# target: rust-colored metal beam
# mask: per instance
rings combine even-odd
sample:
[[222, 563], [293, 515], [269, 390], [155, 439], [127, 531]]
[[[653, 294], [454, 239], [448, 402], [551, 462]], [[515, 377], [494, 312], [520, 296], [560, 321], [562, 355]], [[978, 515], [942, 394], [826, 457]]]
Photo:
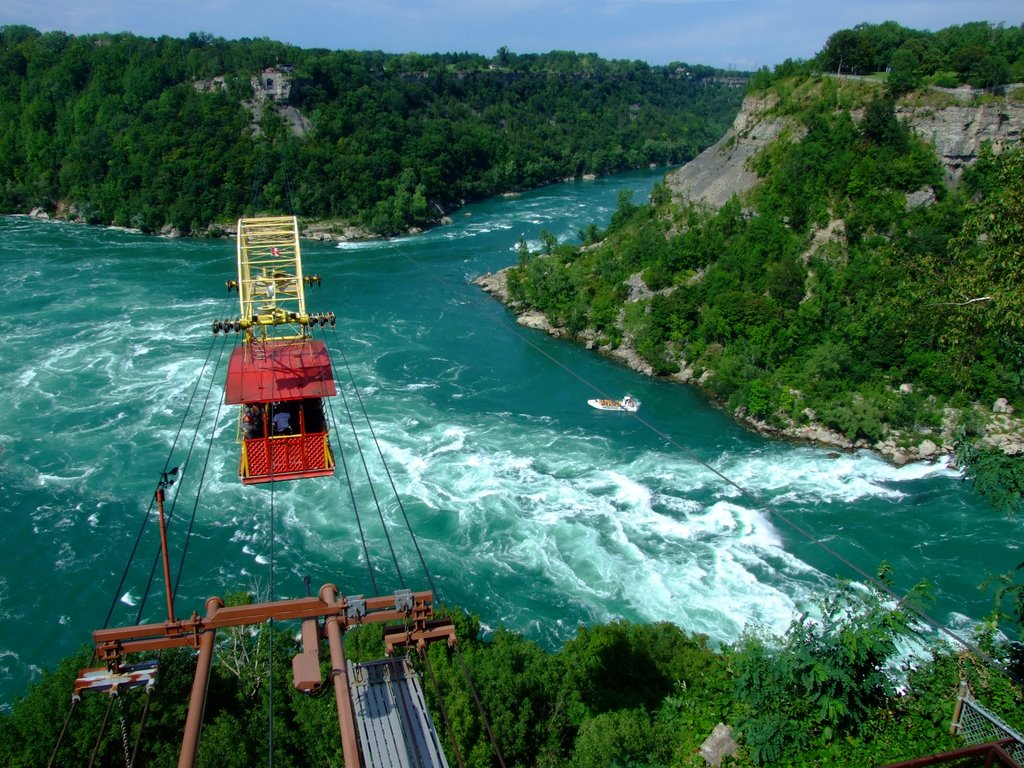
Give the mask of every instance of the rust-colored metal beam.
[[390, 596], [369, 598], [354, 596], [336, 598], [328, 602], [319, 596], [220, 608], [203, 618], [194, 613], [190, 619], [98, 630], [93, 633], [97, 656], [107, 662], [115, 662], [125, 654], [188, 646], [197, 647], [204, 632], [230, 627], [257, 624], [270, 619], [283, 620], [336, 617], [345, 628], [364, 623], [423, 621], [433, 617], [433, 596], [431, 591], [417, 592], [400, 592]]
[[158, 510], [158, 518], [166, 595], [167, 609], [167, 620], [171, 622], [175, 621], [173, 606], [173, 594], [171, 585], [166, 523], [164, 511], [165, 491], [166, 486], [169, 482], [166, 473], [155, 493]]
[[922, 768], [946, 764], [950, 764], [993, 767], [998, 766], [1002, 768], [1020, 768], [1020, 764], [1003, 748], [1013, 745], [1015, 739], [1007, 738], [1001, 740], [963, 748], [948, 752], [921, 757], [882, 766], [882, 768]]
[[333, 681], [346, 768], [357, 768], [361, 765], [357, 733], [342, 639], [344, 632], [351, 627], [371, 623], [395, 623], [385, 628], [384, 641], [389, 656], [399, 647], [425, 648], [431, 641], [446, 640], [450, 646], [456, 642], [454, 627], [449, 619], [433, 619], [433, 592], [401, 590], [386, 597], [339, 596], [334, 584], [326, 584], [320, 589], [319, 596], [239, 606], [225, 607], [220, 597], [210, 597], [206, 603], [206, 615], [151, 624], [99, 630], [93, 633], [97, 656], [106, 661], [110, 670], [120, 670], [125, 654], [187, 646], [196, 647], [200, 651], [183, 738], [178, 768], [190, 768], [195, 764], [202, 724], [207, 686], [213, 657], [216, 629], [257, 624], [270, 620], [301, 620], [303, 624], [303, 651], [293, 662], [294, 683], [301, 690], [315, 690], [321, 684], [318, 660], [320, 637], [317, 620], [323, 619], [331, 656]]
[[410, 647], [421, 651], [430, 643], [442, 640], [447, 640], [449, 646], [453, 646], [456, 642], [454, 626], [450, 619], [438, 619], [434, 620], [421, 620], [405, 626], [385, 627], [383, 635], [386, 655], [392, 656], [397, 647]]
[[[332, 666], [331, 676], [333, 680], [343, 752], [343, 756], [346, 768], [360, 768], [361, 764], [356, 731], [354, 710], [350, 694], [347, 665], [342, 639], [343, 628], [339, 617], [333, 616], [326, 619], [325, 623]], [[334, 600], [335, 586], [328, 584], [321, 589], [320, 596], [326, 600]]]
[[[206, 695], [212, 663], [215, 641], [215, 629], [203, 634], [200, 643], [196, 670], [182, 740], [182, 747], [179, 756], [178, 768], [194, 768], [196, 760], [205, 709]], [[225, 603], [218, 597], [212, 597], [207, 600], [206, 607], [208, 616], [215, 614]]]

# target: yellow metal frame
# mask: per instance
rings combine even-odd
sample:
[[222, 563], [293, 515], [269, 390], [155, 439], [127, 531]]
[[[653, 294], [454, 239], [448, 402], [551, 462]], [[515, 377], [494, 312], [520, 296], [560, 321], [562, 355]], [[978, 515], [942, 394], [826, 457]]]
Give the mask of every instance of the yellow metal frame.
[[334, 468], [335, 463], [327, 432], [324, 435], [324, 442], [325, 462], [326, 468]]
[[270, 339], [291, 340], [308, 338], [308, 317], [305, 307], [303, 279], [297, 220], [295, 216], [239, 218], [237, 233], [238, 286], [240, 299], [241, 325], [245, 332], [245, 343]]

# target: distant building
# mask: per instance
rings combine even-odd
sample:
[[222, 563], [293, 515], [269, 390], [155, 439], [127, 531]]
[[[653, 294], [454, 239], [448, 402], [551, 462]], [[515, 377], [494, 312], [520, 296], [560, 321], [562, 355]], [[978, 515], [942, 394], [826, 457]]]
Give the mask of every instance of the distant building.
[[260, 74], [252, 78], [252, 83], [257, 101], [262, 98], [279, 103], [288, 103], [292, 82], [287, 72], [291, 68], [283, 68], [269, 67], [262, 70]]

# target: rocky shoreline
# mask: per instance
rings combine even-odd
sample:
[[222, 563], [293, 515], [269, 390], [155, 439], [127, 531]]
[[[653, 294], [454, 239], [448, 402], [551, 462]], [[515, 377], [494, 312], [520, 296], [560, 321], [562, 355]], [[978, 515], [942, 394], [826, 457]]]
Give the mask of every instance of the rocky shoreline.
[[[806, 413], [810, 423], [785, 427], [777, 426], [751, 416], [743, 408], [735, 410], [732, 416], [747, 427], [767, 437], [829, 448], [839, 451], [871, 450], [898, 466], [913, 462], [944, 462], [953, 467], [956, 442], [955, 427], [960, 422], [955, 411], [948, 409], [943, 427], [939, 434], [915, 435], [892, 430], [883, 441], [872, 443], [866, 440], [851, 441], [842, 434], [816, 421], [813, 413]], [[1024, 421], [1013, 416], [1013, 407], [1002, 398], [995, 402], [987, 414], [981, 406], [975, 406], [984, 421], [982, 444], [1010, 455], [1024, 454]], [[524, 327], [543, 331], [556, 338], [567, 338], [569, 334], [565, 328], [554, 326], [542, 312], [524, 309], [511, 300], [508, 290], [506, 269], [476, 277], [472, 282], [517, 314], [517, 322]], [[653, 368], [637, 354], [628, 335], [624, 335], [622, 344], [615, 348], [597, 345], [595, 332], [589, 329], [580, 334], [580, 339], [587, 349], [595, 350], [646, 376], [655, 376]], [[693, 369], [684, 363], [679, 372], [666, 377], [676, 382], [696, 386], [714, 402], [705, 384], [713, 373], [708, 371], [695, 378]]]
[[[314, 221], [300, 224], [300, 237], [309, 240], [325, 242], [357, 242], [382, 239], [382, 235], [373, 232], [366, 228], [339, 221]], [[85, 220], [73, 206], [61, 207], [52, 215], [41, 207], [32, 208], [25, 216], [41, 220], [53, 220], [69, 223], [87, 224]], [[204, 238], [234, 238], [238, 232], [235, 222], [228, 224], [212, 224], [200, 231], [195, 232], [190, 236]], [[184, 236], [178, 229], [168, 224], [153, 234], [160, 237], [175, 239]], [[106, 228], [143, 234], [141, 229], [106, 224]], [[414, 228], [405, 233], [409, 235], [420, 234], [422, 230]], [[451, 223], [451, 218], [445, 217], [439, 223]]]

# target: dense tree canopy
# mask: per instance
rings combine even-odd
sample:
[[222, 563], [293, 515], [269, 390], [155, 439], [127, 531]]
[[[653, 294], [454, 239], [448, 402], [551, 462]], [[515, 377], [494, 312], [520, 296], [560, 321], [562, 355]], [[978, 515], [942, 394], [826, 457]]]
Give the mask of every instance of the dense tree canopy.
[[[376, 52], [305, 50], [263, 39], [231, 42], [198, 33], [183, 39], [106, 35], [76, 36], [5, 26], [0, 29], [0, 211], [25, 212], [36, 205], [51, 211], [72, 207], [83, 220], [156, 230], [169, 223], [185, 233], [232, 220], [254, 208], [320, 219], [345, 219], [384, 234], [430, 223], [464, 201], [575, 176], [687, 161], [722, 134], [739, 107], [742, 90], [716, 79], [712, 68], [679, 64], [655, 68], [639, 61], [607, 61], [591, 54], [517, 55], [504, 50], [492, 59], [470, 54], [392, 55]], [[287, 101], [254, 104], [253, 76], [275, 66], [291, 85]]]
[[1002, 84], [1024, 80], [1024, 26], [1006, 27], [985, 22], [972, 22], [947, 28], [935, 33], [904, 28], [892, 20], [879, 24], [860, 24], [851, 29], [841, 30], [830, 36], [825, 46], [813, 60], [814, 66], [833, 73], [866, 74], [896, 69], [902, 74], [911, 73], [924, 78], [941, 74], [942, 84], [956, 85], [964, 82], [980, 88], [990, 88]]
[[[977, 489], [1001, 506], [1018, 510], [1024, 497], [1024, 459], [1020, 456], [990, 456], [991, 447], [976, 442], [984, 435], [984, 417], [975, 402], [989, 412], [997, 399], [1024, 403], [1022, 295], [1024, 146], [1012, 146], [997, 154], [986, 149], [955, 190], [946, 188], [935, 151], [896, 117], [896, 101], [881, 83], [846, 84], [841, 111], [835, 77], [797, 76], [768, 82], [776, 107], [802, 128], [802, 139], [783, 134], [748, 162], [761, 180], [743, 200], [735, 198], [718, 210], [673, 201], [666, 188], [656, 189], [648, 206], [622, 199], [607, 231], [580, 233], [588, 248], [563, 243], [541, 254], [523, 254], [508, 278], [512, 300], [539, 309], [572, 334], [594, 333], [599, 344], [615, 347], [627, 340], [656, 373], [673, 374], [686, 364], [716, 398], [733, 410], [783, 428], [818, 422], [867, 447], [892, 438], [915, 446], [927, 437], [940, 446], [952, 433]], [[936, 200], [920, 206], [908, 205], [908, 193], [930, 189]], [[653, 294], [628, 301], [627, 287], [639, 278]]]
[[[734, 766], [875, 765], [958, 747], [949, 727], [959, 680], [965, 680], [985, 705], [1012, 724], [1024, 716], [1020, 688], [988, 663], [944, 645], [900, 670], [898, 646], [914, 638], [911, 617], [870, 591], [840, 589], [807, 614], [795, 618], [784, 636], [774, 637], [754, 629], [735, 645], [718, 649], [666, 622], [646, 625], [620, 622], [584, 628], [560, 650], [549, 652], [503, 628], [482, 640], [477, 618], [454, 611], [460, 649], [431, 645], [426, 660], [414, 660], [449, 764], [485, 768], [499, 765], [598, 768], [610, 765], [705, 766], [699, 747], [720, 721], [734, 725], [742, 747]], [[85, 650], [42, 676], [0, 719], [0, 752], [9, 766], [119, 765], [134, 753], [134, 765], [176, 766], [194, 666], [194, 654], [186, 649], [161, 653], [154, 691], [126, 690], [115, 700], [101, 693], [88, 693], [71, 709], [69, 695], [77, 670], [91, 665], [90, 651]], [[293, 628], [264, 626], [221, 634], [206, 704], [198, 765], [225, 768], [272, 764], [281, 766], [341, 765], [342, 753], [333, 695], [307, 696], [291, 688], [290, 657], [299, 651]], [[368, 625], [345, 633], [346, 656], [355, 663], [384, 657], [380, 625]], [[986, 650], [999, 660], [1006, 649], [986, 635]]]

